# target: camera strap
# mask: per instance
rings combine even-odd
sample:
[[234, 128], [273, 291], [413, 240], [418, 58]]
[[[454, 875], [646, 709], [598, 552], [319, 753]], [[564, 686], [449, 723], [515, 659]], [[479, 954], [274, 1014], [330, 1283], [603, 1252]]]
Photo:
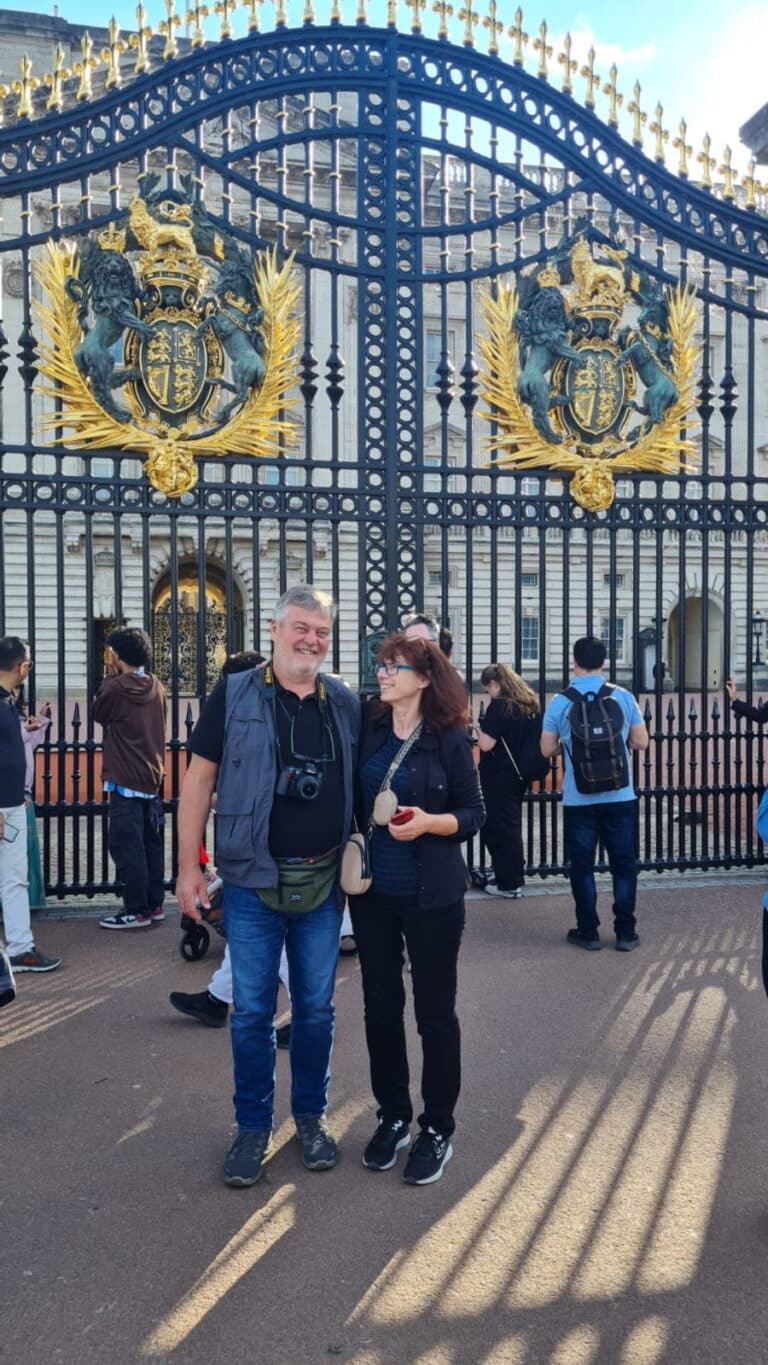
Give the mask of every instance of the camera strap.
[[[277, 683], [271, 662], [265, 665], [262, 671], [263, 683], [265, 693], [272, 703], [275, 739], [279, 772], [285, 767], [280, 742], [277, 709], [278, 703], [293, 723], [294, 719], [277, 696]], [[324, 751], [329, 733], [333, 746], [333, 740], [326, 685], [321, 675], [318, 675], [315, 681], [315, 693], [323, 727], [324, 739], [323, 745]], [[333, 761], [333, 755], [329, 756], [325, 752], [312, 760], [316, 763], [323, 764]], [[293, 761], [300, 761], [292, 749], [290, 757]]]

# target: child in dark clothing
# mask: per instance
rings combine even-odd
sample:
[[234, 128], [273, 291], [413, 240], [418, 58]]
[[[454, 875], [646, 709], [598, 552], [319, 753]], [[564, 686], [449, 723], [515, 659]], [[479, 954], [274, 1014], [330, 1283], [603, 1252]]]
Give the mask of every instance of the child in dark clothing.
[[117, 879], [122, 886], [123, 910], [100, 921], [100, 926], [109, 929], [131, 929], [148, 927], [164, 919], [163, 801], [160, 791], [163, 782], [167, 704], [165, 689], [151, 672], [152, 654], [150, 639], [142, 630], [123, 628], [114, 631], [107, 637], [108, 665], [94, 705], [94, 718], [104, 729], [102, 773], [105, 791], [109, 793], [109, 851], [116, 865]]

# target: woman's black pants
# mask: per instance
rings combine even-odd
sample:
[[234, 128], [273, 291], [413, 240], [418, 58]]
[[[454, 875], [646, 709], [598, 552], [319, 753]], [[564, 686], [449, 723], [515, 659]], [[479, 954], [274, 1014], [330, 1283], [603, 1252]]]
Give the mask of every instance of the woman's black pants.
[[464, 901], [429, 910], [420, 909], [416, 898], [388, 897], [372, 891], [351, 901], [352, 921], [361, 964], [364, 997], [366, 1038], [369, 1053], [372, 1089], [378, 1104], [378, 1116], [411, 1122], [413, 1114], [409, 1088], [409, 1071], [404, 1023], [405, 993], [403, 974], [405, 941], [411, 966], [415, 1013], [422, 1046], [422, 1112], [417, 1122], [448, 1138], [455, 1131], [454, 1110], [460, 1089], [460, 1025], [456, 1014], [457, 960], [464, 923]]
[[509, 769], [500, 768], [498, 772], [484, 771], [482, 765], [480, 770], [481, 782], [486, 809], [486, 820], [482, 831], [485, 844], [491, 858], [498, 888], [507, 891], [521, 887], [524, 882], [525, 862], [522, 833], [522, 804], [524, 787]]

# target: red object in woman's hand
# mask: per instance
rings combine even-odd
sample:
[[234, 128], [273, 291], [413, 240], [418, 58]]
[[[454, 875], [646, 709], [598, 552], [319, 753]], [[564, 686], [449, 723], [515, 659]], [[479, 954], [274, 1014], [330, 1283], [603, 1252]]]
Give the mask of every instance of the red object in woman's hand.
[[394, 825], [404, 825], [413, 819], [414, 813], [412, 809], [397, 810], [391, 818], [391, 823]]

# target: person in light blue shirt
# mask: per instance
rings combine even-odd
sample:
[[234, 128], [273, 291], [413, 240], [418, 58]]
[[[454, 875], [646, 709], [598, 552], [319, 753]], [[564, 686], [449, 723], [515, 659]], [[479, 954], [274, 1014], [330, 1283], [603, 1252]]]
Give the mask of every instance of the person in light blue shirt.
[[610, 689], [610, 702], [617, 704], [622, 718], [620, 743], [624, 751], [618, 755], [614, 784], [603, 790], [584, 790], [589, 785], [575, 770], [569, 713], [576, 699], [559, 692], [548, 705], [543, 718], [541, 748], [545, 757], [553, 757], [562, 745], [564, 769], [562, 792], [571, 884], [578, 926], [567, 934], [568, 943], [593, 951], [600, 949], [595, 868], [598, 840], [604, 843], [612, 873], [614, 898], [613, 911], [617, 950], [627, 952], [639, 946], [635, 915], [637, 868], [635, 842], [635, 795], [631, 773], [630, 750], [647, 748], [650, 739], [633, 694], [606, 681], [603, 672], [606, 650], [602, 640], [588, 635], [574, 642], [574, 672], [568, 688], [582, 695], [597, 695], [604, 686]]

